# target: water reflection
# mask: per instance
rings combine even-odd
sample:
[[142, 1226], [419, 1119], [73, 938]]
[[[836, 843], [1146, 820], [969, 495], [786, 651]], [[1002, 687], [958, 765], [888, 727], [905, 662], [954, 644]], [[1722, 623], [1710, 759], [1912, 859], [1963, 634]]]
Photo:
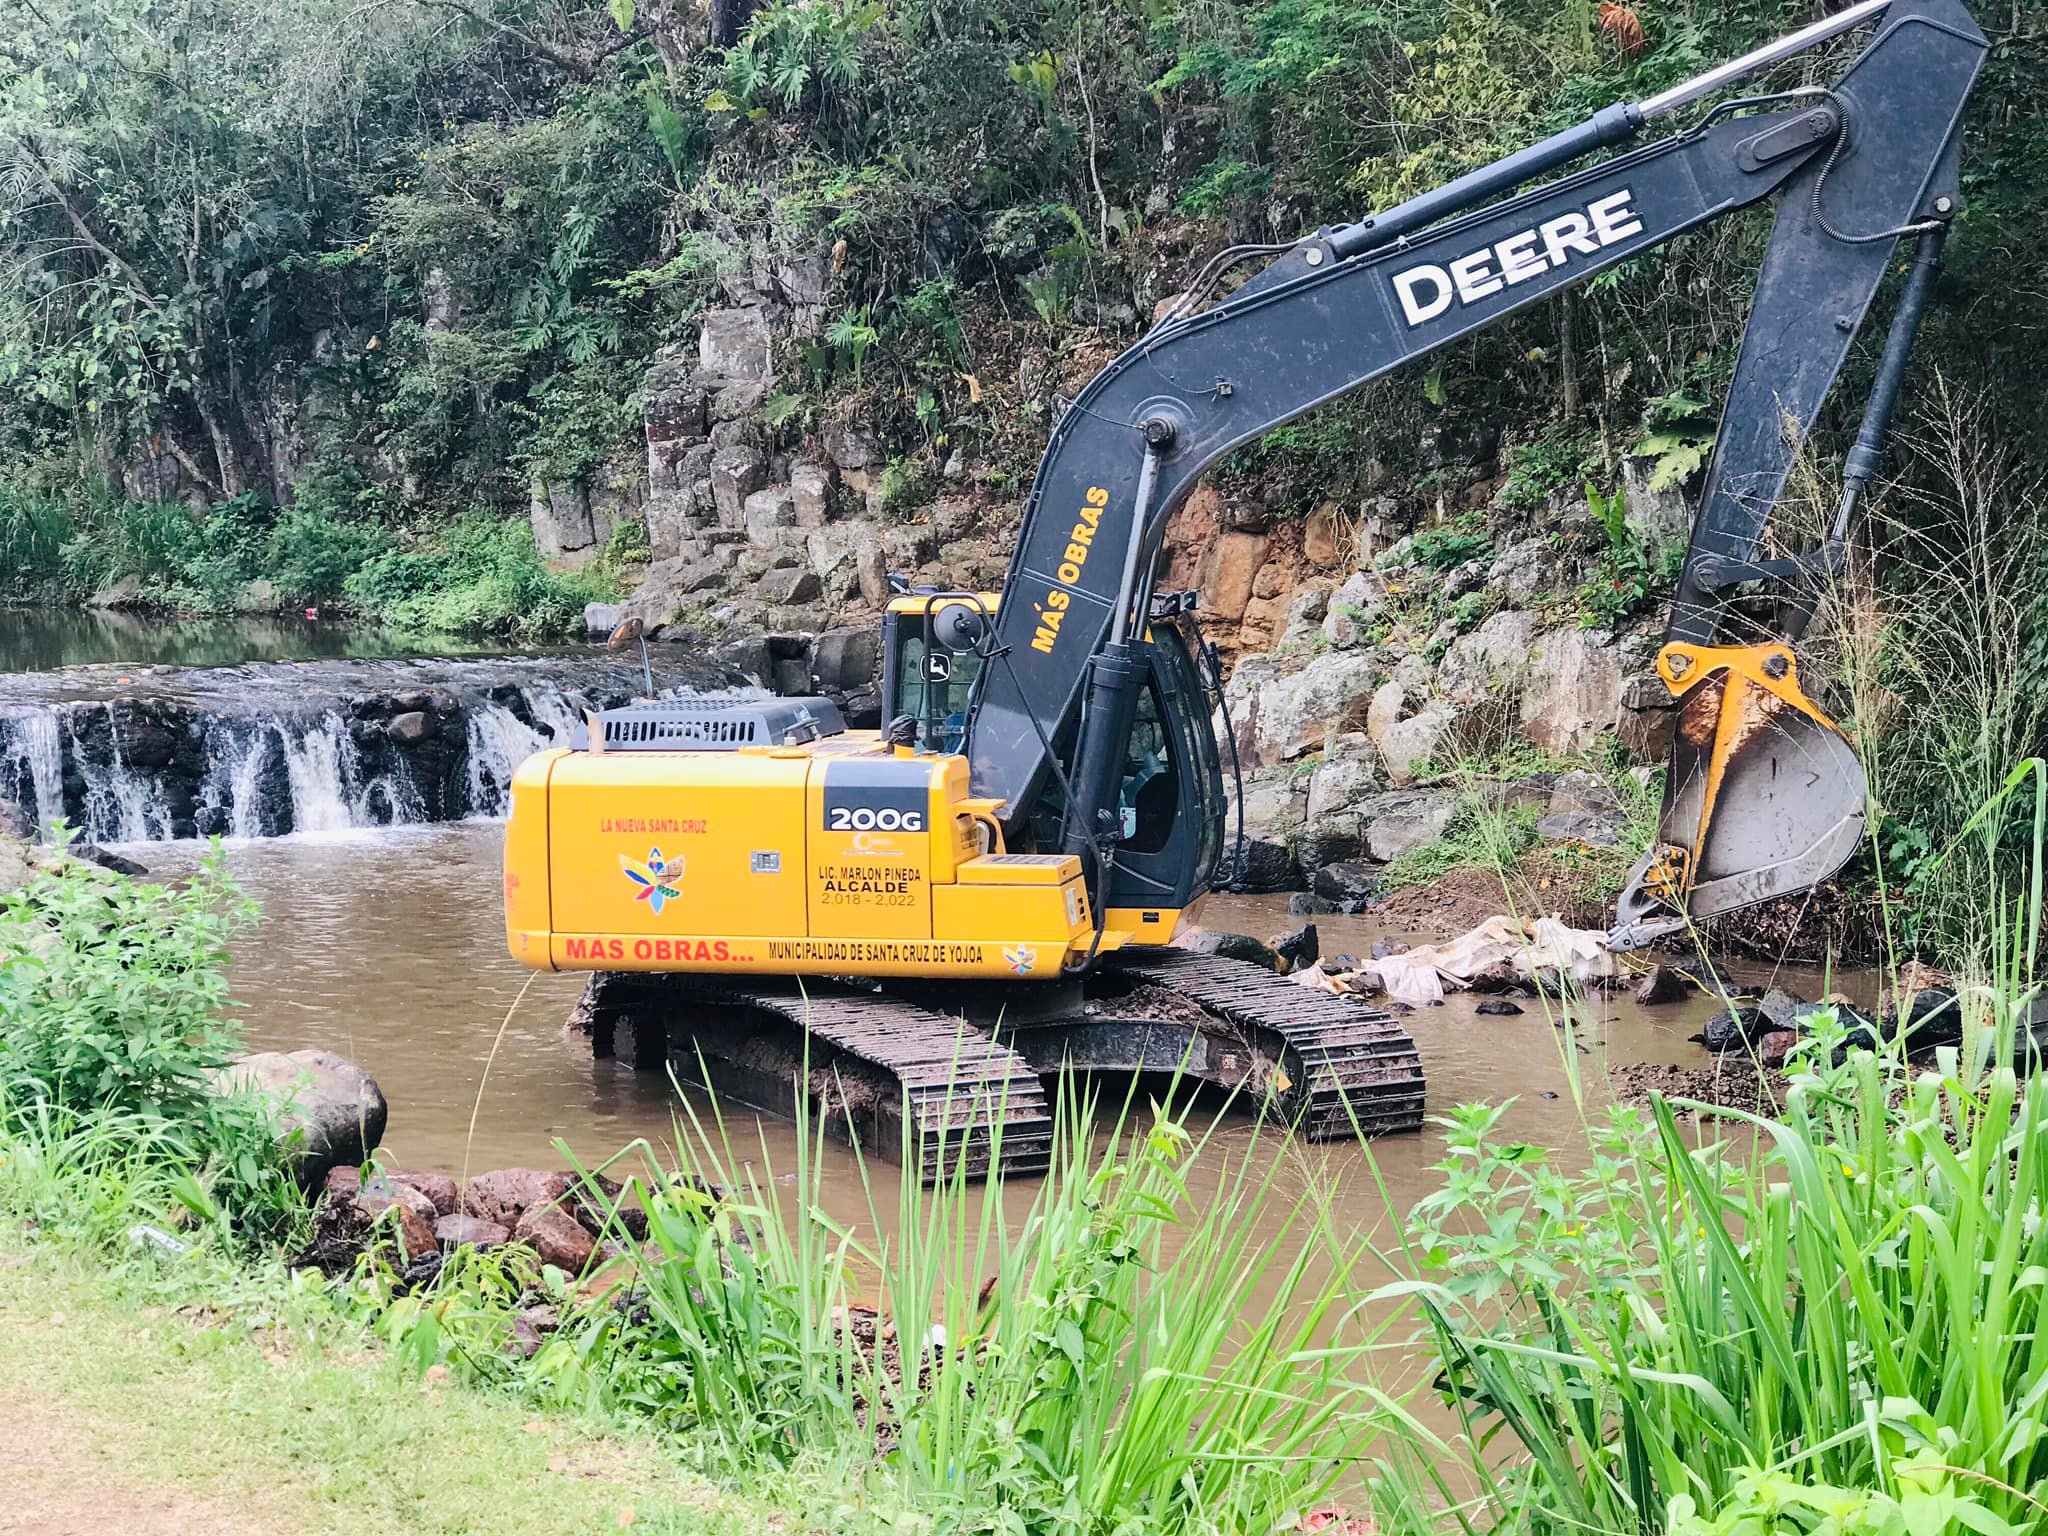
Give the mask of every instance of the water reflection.
[[459, 637], [296, 616], [181, 617], [127, 611], [0, 607], [0, 672], [35, 671], [86, 664], [218, 666], [257, 661], [332, 658], [388, 658], [475, 653], [493, 648]]

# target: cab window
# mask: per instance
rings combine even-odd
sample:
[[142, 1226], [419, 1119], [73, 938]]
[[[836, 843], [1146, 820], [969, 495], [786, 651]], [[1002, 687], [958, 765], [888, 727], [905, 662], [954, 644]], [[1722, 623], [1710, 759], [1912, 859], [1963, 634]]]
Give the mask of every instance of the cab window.
[[928, 649], [926, 636], [905, 626], [896, 672], [897, 686], [889, 716], [909, 716], [919, 722], [918, 745], [927, 750], [958, 752], [964, 739], [968, 698], [982, 659], [972, 651], [948, 653], [949, 675], [943, 682], [927, 681], [923, 672]]
[[1133, 853], [1155, 853], [1164, 850], [1170, 840], [1178, 810], [1179, 790], [1176, 746], [1154, 682], [1147, 681], [1139, 699], [1128, 744], [1120, 797], [1121, 841]]

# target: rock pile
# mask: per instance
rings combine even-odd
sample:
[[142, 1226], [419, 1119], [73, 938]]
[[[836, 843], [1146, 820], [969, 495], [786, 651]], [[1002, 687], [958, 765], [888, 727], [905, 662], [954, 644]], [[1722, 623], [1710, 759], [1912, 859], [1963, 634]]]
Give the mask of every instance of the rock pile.
[[645, 1234], [637, 1210], [613, 1211], [621, 1186], [602, 1177], [594, 1181], [605, 1199], [595, 1200], [580, 1175], [514, 1167], [480, 1174], [461, 1184], [446, 1175], [406, 1170], [336, 1166], [326, 1174], [314, 1212], [314, 1237], [298, 1262], [337, 1275], [351, 1270], [362, 1253], [384, 1250], [401, 1271], [465, 1245], [486, 1251], [519, 1244], [538, 1262], [577, 1278], [618, 1252], [609, 1241], [627, 1233]]

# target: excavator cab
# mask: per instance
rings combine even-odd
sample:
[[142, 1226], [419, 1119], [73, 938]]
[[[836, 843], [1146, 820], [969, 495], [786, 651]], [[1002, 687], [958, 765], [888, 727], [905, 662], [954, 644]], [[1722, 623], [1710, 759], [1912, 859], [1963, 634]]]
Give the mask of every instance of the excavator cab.
[[[1211, 887], [1220, 858], [1227, 812], [1219, 753], [1188, 595], [1166, 600], [1149, 623], [1140, 646], [1146, 665], [1126, 743], [1116, 807], [1117, 835], [1104, 896], [1107, 928], [1136, 935], [1130, 942], [1165, 942], [1184, 909]], [[925, 592], [896, 596], [884, 615], [882, 690], [884, 722], [920, 752], [960, 752], [985, 670], [1003, 663], [984, 654], [1000, 599], [995, 594]], [[1047, 852], [1061, 847], [1067, 796], [1055, 778], [1044, 785], [1030, 820], [1031, 842]]]

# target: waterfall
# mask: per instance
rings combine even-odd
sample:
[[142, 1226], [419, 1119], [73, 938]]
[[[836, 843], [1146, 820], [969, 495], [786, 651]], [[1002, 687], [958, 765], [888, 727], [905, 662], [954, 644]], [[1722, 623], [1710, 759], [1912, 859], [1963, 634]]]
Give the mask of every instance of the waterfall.
[[16, 794], [25, 786], [24, 809], [31, 810], [36, 824], [45, 830], [63, 814], [63, 742], [56, 717], [45, 710], [12, 710], [3, 718], [8, 728], [0, 764], [5, 764], [5, 776], [0, 778], [0, 791], [12, 790]]
[[238, 839], [504, 816], [514, 773], [529, 754], [564, 742], [589, 708], [623, 699], [634, 681], [616, 666], [572, 657], [508, 662], [395, 663], [377, 667], [337, 663], [323, 678], [318, 664], [220, 669], [186, 674], [178, 685], [133, 686], [127, 675], [92, 698], [67, 697], [60, 682], [0, 682], [0, 801], [14, 801], [42, 826], [67, 817], [85, 841], [122, 843], [220, 835]]
[[[87, 773], [82, 833], [88, 843], [137, 842], [169, 839], [173, 818], [156, 781], [130, 766], [124, 758], [119, 721], [112, 702], [103, 705], [111, 747], [111, 762], [102, 770]], [[84, 762], [84, 753], [77, 751], [77, 726], [73, 726], [74, 761]]]
[[347, 733], [346, 724], [337, 714], [329, 713], [297, 734], [280, 732], [293, 808], [293, 830], [300, 832], [335, 832], [362, 824], [355, 819], [354, 781], [359, 779], [360, 757]]
[[569, 729], [579, 720], [578, 711], [559, 690], [547, 690], [537, 696], [532, 689], [520, 688], [520, 696], [540, 728], [527, 724], [509, 707], [495, 701], [483, 701], [468, 713], [468, 806], [471, 817], [502, 817], [508, 810], [511, 780], [519, 764], [535, 752], [567, 741]]

